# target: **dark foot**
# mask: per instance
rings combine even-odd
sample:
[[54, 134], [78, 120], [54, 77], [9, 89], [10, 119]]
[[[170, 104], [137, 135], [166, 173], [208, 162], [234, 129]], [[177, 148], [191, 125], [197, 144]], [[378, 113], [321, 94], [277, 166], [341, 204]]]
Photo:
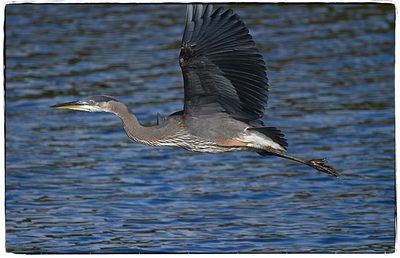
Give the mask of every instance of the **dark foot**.
[[328, 165], [326, 159], [312, 159], [314, 160], [310, 160], [306, 163], [310, 166], [322, 172], [327, 173], [336, 177], [340, 176], [339, 172], [338, 172], [330, 166]]

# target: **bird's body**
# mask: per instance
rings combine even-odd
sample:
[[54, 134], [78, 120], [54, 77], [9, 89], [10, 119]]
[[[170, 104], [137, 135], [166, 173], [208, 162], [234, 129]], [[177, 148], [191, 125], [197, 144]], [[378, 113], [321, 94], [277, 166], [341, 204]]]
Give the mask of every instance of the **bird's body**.
[[110, 97], [104, 96], [93, 96], [83, 100], [56, 105], [54, 107], [80, 110], [94, 112], [110, 112], [121, 118], [125, 132], [129, 138], [136, 142], [153, 146], [160, 146], [179, 147], [198, 152], [216, 153], [234, 151], [252, 151], [264, 155], [274, 155], [305, 164], [323, 172], [338, 176], [337, 172], [320, 159], [306, 161], [286, 154], [287, 142], [280, 130], [274, 127], [266, 127], [261, 120], [264, 115], [268, 94], [268, 82], [265, 63], [248, 30], [240, 18], [229, 9], [219, 8], [213, 12], [211, 5], [189, 5], [187, 11], [186, 24], [181, 45], [179, 61], [182, 71], [184, 83], [184, 109], [162, 119], [158, 119], [158, 123], [153, 126], [142, 126], [134, 115], [125, 105]]
[[[196, 118], [197, 119], [186, 118], [183, 112], [177, 112], [169, 116], [161, 123], [151, 126], [142, 126], [137, 119], [123, 103], [115, 102], [110, 111], [121, 118], [125, 132], [129, 138], [136, 142], [152, 146], [160, 146], [179, 147], [198, 152], [214, 153], [249, 150], [249, 147], [240, 142], [240, 138], [246, 139], [257, 138], [256, 134], [252, 132], [247, 132], [248, 125], [244, 123], [223, 115], [215, 122], [212, 117]], [[236, 147], [234, 144], [237, 138]], [[265, 146], [268, 146], [268, 139]], [[269, 141], [273, 144], [273, 141]]]

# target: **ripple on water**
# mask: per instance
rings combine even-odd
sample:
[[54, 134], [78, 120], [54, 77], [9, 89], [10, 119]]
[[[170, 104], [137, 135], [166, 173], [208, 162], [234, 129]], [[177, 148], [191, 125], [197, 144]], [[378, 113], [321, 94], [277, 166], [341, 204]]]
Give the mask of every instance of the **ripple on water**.
[[6, 243], [7, 251], [21, 253], [122, 253], [175, 252], [209, 253], [220, 252], [388, 252], [394, 251], [394, 8], [387, 4], [237, 4], [232, 6], [243, 18], [267, 61], [271, 86], [266, 120], [268, 125], [281, 128], [289, 140], [290, 153], [306, 157], [328, 157], [331, 164], [342, 171], [343, 176], [337, 179], [318, 174], [305, 167], [271, 157], [261, 157], [252, 153], [198, 154], [167, 148], [153, 148], [131, 143], [121, 129], [119, 119], [107, 114], [96, 114], [51, 110], [49, 105], [97, 94], [112, 95], [129, 106], [145, 124], [155, 123], [157, 112], [168, 114], [181, 108], [183, 95], [181, 74], [177, 59], [184, 20], [185, 5], [84, 5], [26, 4], [6, 6], [5, 40], [6, 52]]

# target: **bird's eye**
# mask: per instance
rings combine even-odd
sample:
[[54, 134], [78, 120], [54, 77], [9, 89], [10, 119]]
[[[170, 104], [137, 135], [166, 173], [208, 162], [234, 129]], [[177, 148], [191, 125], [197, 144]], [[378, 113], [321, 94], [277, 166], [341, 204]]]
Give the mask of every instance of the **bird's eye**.
[[94, 105], [95, 103], [95, 101], [91, 100], [89, 100], [88, 103], [90, 105]]

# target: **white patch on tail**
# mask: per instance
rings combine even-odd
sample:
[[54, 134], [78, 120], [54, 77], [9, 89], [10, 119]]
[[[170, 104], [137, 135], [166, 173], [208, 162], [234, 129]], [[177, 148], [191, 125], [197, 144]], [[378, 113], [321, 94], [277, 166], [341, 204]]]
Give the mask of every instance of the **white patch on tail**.
[[279, 144], [275, 142], [270, 138], [266, 136], [265, 135], [255, 131], [247, 131], [245, 128], [245, 132], [240, 137], [241, 140], [247, 143], [248, 143], [248, 147], [256, 148], [259, 149], [263, 149], [266, 147], [268, 147], [283, 151], [285, 151], [285, 149]]

